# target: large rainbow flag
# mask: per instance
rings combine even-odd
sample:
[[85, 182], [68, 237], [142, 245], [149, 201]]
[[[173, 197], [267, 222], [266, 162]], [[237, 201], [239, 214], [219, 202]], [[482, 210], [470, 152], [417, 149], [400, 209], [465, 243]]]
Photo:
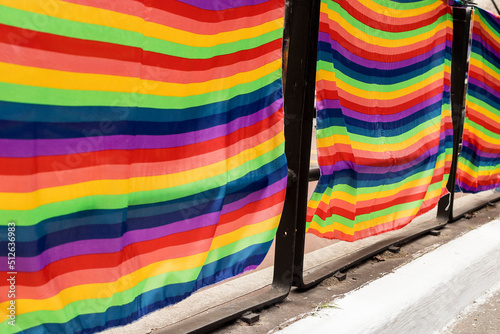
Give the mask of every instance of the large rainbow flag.
[[[0, 0], [0, 268], [3, 272], [0, 289], [0, 333], [90, 333], [125, 324], [159, 308], [178, 302], [196, 290], [256, 267], [265, 256], [273, 240], [282, 210], [287, 172], [284, 151], [281, 57], [284, 0], [246, 0], [242, 1], [196, 0]], [[9, 294], [10, 282], [5, 279], [5, 273], [15, 278], [15, 297]], [[15, 325], [10, 324], [8, 305], [15, 302]], [[15, 242], [9, 243], [8, 236], [13, 230]], [[8, 266], [11, 249], [16, 259]]]
[[433, 208], [445, 193], [451, 161], [452, 131], [449, 96], [452, 29], [451, 8], [442, 0], [405, 1], [373, 0], [322, 0], [321, 6], [317, 72], [317, 145], [321, 177], [309, 203], [307, 231], [319, 236], [351, 241], [405, 226], [415, 217]]
[[500, 187], [500, 40], [500, 17], [476, 7], [473, 18], [472, 38], [468, 79], [468, 85], [462, 149], [458, 162], [457, 177], [457, 185], [461, 191], [473, 193]]

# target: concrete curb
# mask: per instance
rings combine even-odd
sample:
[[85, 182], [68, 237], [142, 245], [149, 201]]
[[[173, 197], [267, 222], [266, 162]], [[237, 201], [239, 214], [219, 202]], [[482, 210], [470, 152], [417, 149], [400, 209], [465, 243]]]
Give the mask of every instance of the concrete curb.
[[466, 307], [487, 290], [500, 282], [500, 220], [495, 220], [460, 237], [417, 259], [389, 274], [357, 290], [351, 292], [314, 313], [315, 316], [309, 316], [278, 332], [288, 334], [309, 332], [320, 333], [378, 333], [435, 333], [440, 331]]

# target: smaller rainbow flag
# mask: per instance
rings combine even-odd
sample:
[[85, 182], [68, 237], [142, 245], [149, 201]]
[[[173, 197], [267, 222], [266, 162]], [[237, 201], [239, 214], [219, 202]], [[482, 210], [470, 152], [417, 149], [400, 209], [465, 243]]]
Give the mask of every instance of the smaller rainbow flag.
[[457, 188], [463, 192], [474, 193], [500, 187], [500, 18], [494, 14], [476, 7], [473, 18], [472, 37], [468, 79], [468, 85], [462, 149], [458, 162], [457, 179]]
[[317, 75], [317, 144], [321, 177], [309, 203], [307, 232], [323, 237], [351, 241], [405, 226], [415, 217], [433, 208], [441, 196], [447, 193], [446, 186], [451, 161], [452, 141], [452, 126], [449, 97], [452, 30], [451, 9], [445, 1], [427, 0], [415, 1], [361, 0], [323, 0], [321, 5]]

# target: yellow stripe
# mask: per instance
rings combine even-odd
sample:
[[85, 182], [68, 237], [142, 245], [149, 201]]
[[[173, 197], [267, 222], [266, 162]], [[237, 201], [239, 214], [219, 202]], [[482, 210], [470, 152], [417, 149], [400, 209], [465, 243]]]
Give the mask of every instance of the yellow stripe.
[[137, 192], [171, 188], [202, 180], [211, 177], [221, 175], [230, 170], [228, 166], [233, 169], [270, 151], [280, 145], [283, 141], [282, 134], [280, 133], [268, 141], [243, 151], [236, 155], [225, 160], [206, 166], [190, 170], [172, 174], [146, 177], [137, 177], [128, 179], [116, 180], [97, 180], [51, 188], [41, 189], [28, 193], [0, 193], [0, 210], [29, 210], [46, 204], [70, 200], [83, 197], [97, 195], [117, 195]]
[[355, 230], [351, 228], [337, 222], [333, 222], [329, 225], [325, 227], [320, 226], [320, 225], [313, 221], [310, 225], [306, 232], [306, 233], [311, 231], [309, 230], [317, 230], [319, 233], [324, 234], [328, 232], [332, 232], [336, 230], [340, 231], [345, 234], [349, 235], [353, 235]]
[[444, 180], [443, 179], [442, 186], [443, 187], [434, 190], [426, 192], [426, 194], [423, 200], [423, 202], [426, 202], [433, 198], [440, 197], [442, 190], [446, 185], [446, 181]]
[[[309, 200], [308, 205], [308, 207], [316, 210], [321, 202], [328, 204], [329, 204], [331, 200], [339, 199], [352, 205], [356, 205], [356, 196], [346, 192], [338, 190], [334, 190], [329, 194], [327, 194], [328, 190], [322, 194], [322, 196], [320, 200]], [[330, 189], [332, 188], [327, 188]]]
[[416, 215], [419, 209], [420, 208], [412, 208], [383, 216], [367, 221], [356, 223], [354, 228], [351, 228], [337, 222], [334, 222], [330, 225], [323, 227], [318, 224], [314, 221], [310, 223], [309, 229], [313, 229], [318, 231], [319, 233], [323, 234], [337, 230], [348, 235], [354, 235], [355, 232], [361, 231], [382, 224], [399, 219], [403, 218], [412, 217]]
[[135, 93], [164, 96], [184, 97], [214, 92], [234, 87], [241, 84], [252, 82], [276, 71], [281, 68], [281, 60], [278, 59], [254, 70], [247, 72], [238, 73], [232, 76], [198, 83], [181, 84], [164, 82], [149, 80], [142, 80], [138, 78], [99, 74], [78, 73], [31, 67], [0, 62], [1, 81], [16, 84], [59, 89], [94, 91], [107, 91], [112, 92]]
[[[478, 68], [482, 70], [493, 77], [497, 80], [500, 81], [500, 74], [496, 71], [498, 71], [498, 68], [494, 67], [492, 68], [488, 67], [486, 63], [484, 63], [481, 61], [472, 57], [470, 59], [470, 65]], [[485, 61], [488, 61], [483, 58], [481, 58]]]
[[222, 32], [215, 35], [202, 35], [180, 30], [154, 23], [147, 23], [145, 34], [146, 36], [169, 41], [180, 44], [196, 47], [211, 47], [222, 44], [226, 44], [247, 39], [251, 39], [282, 28], [284, 20], [280, 18], [255, 27], [247, 28], [226, 32]]
[[496, 33], [492, 31], [489, 27], [476, 12], [474, 16], [474, 23], [477, 21], [486, 32], [489, 36], [489, 37], [493, 39], [499, 44], [500, 44], [500, 38]]
[[[369, 192], [364, 194], [357, 194], [356, 196], [340, 191], [334, 191], [331, 195], [323, 194], [321, 199], [318, 201], [309, 201], [309, 207], [316, 209], [319, 205], [319, 201], [320, 201], [328, 205], [332, 199], [337, 198], [342, 198], [342, 200], [354, 205], [358, 202], [368, 201], [374, 198], [384, 198], [392, 196], [404, 190], [413, 188], [424, 185], [429, 185], [431, 181], [433, 176], [428, 176], [423, 178], [404, 183], [398, 187], [391, 189], [383, 191], [377, 190], [381, 187], [372, 187], [373, 192]], [[437, 163], [435, 168], [438, 169], [444, 166], [445, 162], [442, 160]], [[369, 191], [370, 188], [365, 188], [364, 191]]]
[[[0, 4], [9, 7], [38, 14], [45, 15], [82, 23], [102, 26], [124, 30], [142, 34], [147, 37], [151, 37], [176, 43], [196, 47], [211, 47], [217, 45], [235, 42], [241, 40], [254, 38], [275, 30], [283, 28], [283, 17], [254, 27], [247, 28], [210, 35], [202, 35], [181, 30], [155, 23], [145, 21], [142, 17], [125, 14], [99, 8], [69, 3], [57, 0], [47, 1], [19, 0], [14, 1], [10, 0], [0, 0]], [[252, 20], [247, 20], [250, 24]], [[138, 13], [138, 15], [147, 13]]]
[[[435, 124], [435, 126], [426, 128], [426, 129], [412, 136], [401, 142], [392, 144], [369, 144], [369, 143], [353, 141], [348, 135], [339, 135], [335, 134], [331, 136], [317, 139], [317, 144], [318, 148], [328, 148], [332, 146], [332, 144], [343, 144], [350, 145], [353, 149], [371, 152], [393, 152], [403, 150], [417, 143], [427, 135], [436, 134], [436, 141], [439, 141], [440, 124]], [[368, 139], [371, 137], [365, 137]]]
[[466, 123], [464, 125], [464, 131], [466, 131], [466, 130], [472, 134], [483, 140], [488, 144], [490, 144], [487, 146], [496, 146], [500, 145], [500, 140], [489, 136], [482, 132], [482, 131], [470, 126], [470, 124]]
[[269, 231], [277, 227], [281, 213], [273, 217], [265, 220], [261, 222], [255, 223], [247, 222], [250, 224], [240, 228], [237, 230], [215, 237], [210, 248], [211, 251], [225, 246], [247, 237], [257, 235], [261, 233]]
[[418, 207], [404, 210], [388, 214], [384, 216], [378, 217], [374, 219], [357, 223], [354, 228], [355, 232], [361, 231], [379, 225], [400, 219], [404, 218], [413, 217], [419, 212], [420, 206]]
[[363, 31], [352, 25], [338, 13], [328, 8], [326, 4], [322, 3], [321, 6], [321, 11], [329, 16], [327, 17], [334, 22], [336, 22], [351, 35], [355, 38], [367, 43], [377, 46], [392, 48], [397, 48], [414, 44], [426, 40], [430, 39], [440, 31], [447, 28], [452, 28], [452, 23], [449, 19], [440, 23], [432, 30], [414, 37], [403, 38], [395, 40], [391, 40], [371, 35]]
[[[145, 279], [169, 272], [171, 272], [174, 276], [176, 271], [181, 271], [199, 267], [201, 268], [209, 252], [204, 252], [199, 254], [173, 259], [166, 260], [151, 264], [134, 272], [119, 278], [115, 282], [79, 285], [62, 290], [56, 295], [49, 298], [40, 300], [28, 299], [20, 299], [16, 300], [16, 310], [18, 315], [41, 310], [50, 311], [60, 310], [70, 303], [80, 300], [99, 298], [108, 298], [117, 293], [130, 289]], [[6, 307], [9, 301], [0, 304], [0, 307]], [[83, 314], [87, 311], [81, 310]], [[165, 282], [165, 284], [170, 283], [176, 282]], [[86, 312], [93, 313], [90, 310]]]
[[[113, 282], [81, 285], [71, 287], [63, 290], [53, 297], [41, 300], [24, 299], [16, 300], [18, 315], [41, 310], [50, 311], [60, 310], [70, 303], [81, 300], [100, 298], [108, 298], [115, 294], [132, 288], [140, 282], [148, 278], [163, 274], [169, 272], [174, 276], [176, 271], [182, 271], [200, 267], [204, 265], [209, 252], [204, 252], [199, 254], [154, 263], [122, 277]], [[211, 251], [247, 237], [266, 232], [276, 227], [279, 221], [280, 214], [261, 222], [243, 227], [236, 231], [214, 238], [212, 245], [210, 248]], [[8, 301], [0, 304], [0, 308], [9, 303]], [[165, 282], [168, 283], [177, 283], [175, 282]]]
[[[483, 115], [493, 122], [500, 124], [500, 116], [499, 116], [485, 108], [472, 102], [469, 99], [467, 102], [468, 107], [472, 109], [472, 113], [481, 114]], [[471, 113], [470, 109], [469, 108], [469, 113]]]
[[458, 164], [459, 170], [460, 170], [467, 173], [468, 174], [472, 177], [477, 179], [480, 178], [488, 177], [493, 175], [500, 174], [500, 168], [498, 168], [491, 170], [474, 170], [472, 169], [468, 166], [459, 161]]
[[441, 1], [435, 1], [431, 4], [420, 8], [414, 9], [399, 9], [389, 8], [381, 5], [374, 1], [370, 0], [358, 0], [361, 4], [368, 8], [371, 11], [382, 14], [382, 15], [387, 16], [399, 18], [415, 17], [435, 10], [439, 8], [439, 7], [443, 5]]
[[317, 71], [318, 80], [324, 80], [336, 83], [337, 88], [364, 99], [392, 100], [412, 93], [418, 90], [426, 87], [437, 81], [444, 81], [446, 71], [444, 68], [443, 71], [438, 72], [422, 81], [401, 89], [397, 89], [398, 84], [394, 84], [394, 90], [389, 92], [382, 92], [376, 91], [376, 87], [381, 87], [377, 84], [369, 84], [374, 90], [364, 90], [351, 85], [336, 78], [335, 73], [323, 70]]

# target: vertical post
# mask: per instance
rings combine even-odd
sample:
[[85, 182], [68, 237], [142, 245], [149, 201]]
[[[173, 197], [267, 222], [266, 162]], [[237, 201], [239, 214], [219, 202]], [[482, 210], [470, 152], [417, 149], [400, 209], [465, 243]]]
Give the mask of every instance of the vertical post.
[[[289, 172], [289, 178], [285, 202], [281, 220], [276, 237], [276, 243], [273, 286], [277, 288], [290, 288], [294, 274], [294, 263], [300, 263], [298, 270], [302, 270], [306, 210], [307, 206], [307, 194], [312, 128], [314, 113], [314, 97], [320, 0], [290, 0], [287, 4], [287, 13], [286, 17], [288, 30], [284, 33], [289, 36], [288, 55], [285, 49], [286, 69], [286, 79], [284, 88], [285, 100], [284, 110], [285, 114], [285, 150]], [[294, 254], [295, 247], [300, 250]], [[300, 259], [293, 259], [298, 255]]]
[[465, 110], [466, 88], [466, 80], [468, 69], [468, 60], [470, 44], [470, 29], [472, 9], [468, 7], [453, 7], [453, 39], [451, 69], [451, 85], [450, 89], [451, 97], [451, 106], [453, 125], [453, 152], [452, 163], [447, 188], [450, 194], [441, 198], [438, 204], [438, 209], [437, 218], [449, 222], [453, 220], [453, 214], [455, 187], [457, 170], [458, 158], [460, 151], [463, 130]]

